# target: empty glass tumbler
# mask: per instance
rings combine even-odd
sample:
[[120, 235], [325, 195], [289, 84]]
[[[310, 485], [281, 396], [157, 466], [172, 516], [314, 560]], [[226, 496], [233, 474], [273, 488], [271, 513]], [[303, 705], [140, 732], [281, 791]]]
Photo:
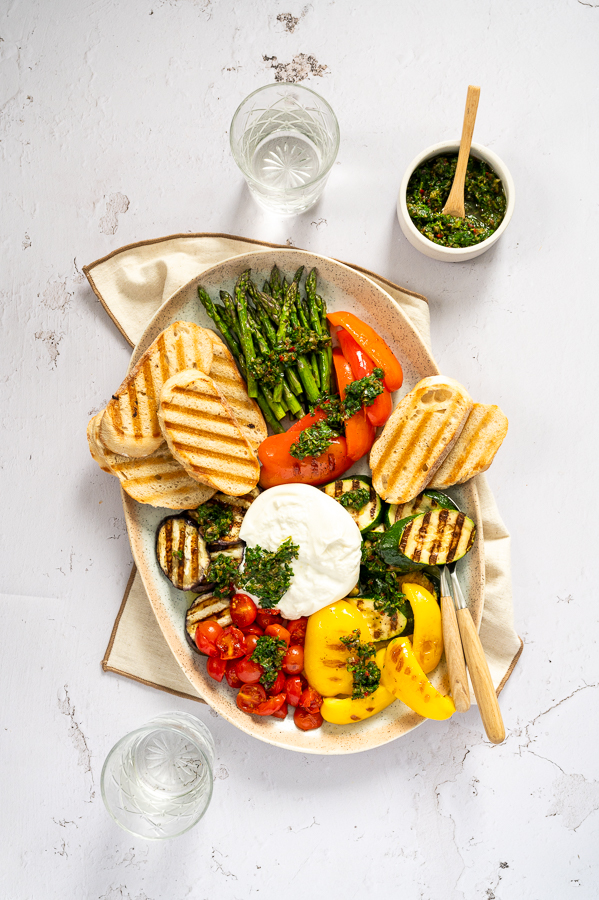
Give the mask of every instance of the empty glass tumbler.
[[329, 104], [315, 92], [298, 84], [276, 83], [261, 88], [249, 95], [238, 108], [231, 123], [230, 140], [233, 156], [257, 202], [265, 209], [282, 216], [291, 216], [303, 212], [312, 206], [320, 197], [338, 152], [340, 136], [337, 119]]
[[209, 805], [213, 786], [214, 743], [210, 732], [200, 720], [186, 713], [171, 712], [153, 719], [146, 725], [123, 737], [111, 750], [104, 764], [101, 777], [102, 796], [107, 809], [115, 821], [128, 832], [147, 839], [162, 839], [178, 836], [197, 824]]

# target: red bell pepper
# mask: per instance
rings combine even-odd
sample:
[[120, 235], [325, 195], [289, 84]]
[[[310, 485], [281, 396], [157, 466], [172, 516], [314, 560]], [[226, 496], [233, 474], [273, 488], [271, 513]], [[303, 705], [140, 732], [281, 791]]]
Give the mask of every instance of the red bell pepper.
[[[343, 355], [350, 365], [354, 380], [358, 380], [371, 374], [375, 367], [371, 360], [360, 346], [346, 330], [340, 329], [337, 334]], [[385, 387], [382, 393], [377, 396], [372, 404], [363, 408], [367, 417], [374, 426], [384, 425], [392, 411], [392, 402], [390, 393]]]
[[[345, 423], [345, 431], [347, 443], [347, 453], [353, 461], [357, 461], [370, 451], [375, 438], [375, 429], [365, 414], [365, 410], [362, 408]], [[333, 359], [341, 399], [345, 398], [346, 386], [355, 380], [349, 363], [339, 348], [334, 348], [333, 353]]]
[[384, 385], [391, 392], [400, 388], [403, 382], [403, 372], [399, 362], [387, 344], [372, 328], [350, 312], [343, 311], [327, 314], [327, 318], [332, 325], [341, 327], [348, 331], [374, 363], [384, 371]]
[[346, 439], [342, 437], [335, 438], [324, 453], [317, 457], [306, 457], [302, 460], [295, 459], [289, 452], [290, 447], [298, 438], [299, 431], [291, 429], [283, 434], [273, 435], [262, 442], [258, 450], [258, 456], [262, 465], [260, 479], [261, 487], [267, 488], [286, 483], [304, 483], [316, 486], [336, 480], [353, 465], [353, 459], [348, 455]]

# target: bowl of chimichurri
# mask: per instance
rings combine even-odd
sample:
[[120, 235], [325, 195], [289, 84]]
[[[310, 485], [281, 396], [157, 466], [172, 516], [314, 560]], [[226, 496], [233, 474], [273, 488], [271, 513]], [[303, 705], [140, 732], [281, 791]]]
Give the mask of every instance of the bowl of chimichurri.
[[408, 167], [401, 184], [397, 205], [399, 224], [405, 236], [414, 247], [427, 256], [443, 261], [460, 262], [479, 256], [496, 243], [507, 227], [512, 215], [515, 201], [515, 191], [513, 181], [507, 168], [497, 155], [482, 145], [472, 143], [465, 184], [465, 218], [443, 215], [442, 210], [449, 195], [455, 172], [459, 141], [439, 143], [423, 151]]

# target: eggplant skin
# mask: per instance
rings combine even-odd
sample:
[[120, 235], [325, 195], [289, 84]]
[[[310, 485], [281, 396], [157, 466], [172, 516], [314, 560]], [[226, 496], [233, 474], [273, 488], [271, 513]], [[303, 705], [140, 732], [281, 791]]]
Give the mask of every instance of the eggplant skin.
[[161, 570], [167, 579], [179, 590], [199, 590], [206, 582], [206, 574], [210, 561], [206, 545], [197, 525], [187, 516], [176, 515], [168, 517], [161, 522], [156, 535], [156, 557]]

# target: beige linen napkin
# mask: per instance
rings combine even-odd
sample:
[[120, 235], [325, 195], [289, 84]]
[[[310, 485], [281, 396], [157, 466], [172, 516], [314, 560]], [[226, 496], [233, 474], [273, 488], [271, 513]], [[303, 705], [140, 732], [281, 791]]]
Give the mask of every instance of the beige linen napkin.
[[[126, 246], [83, 268], [92, 288], [108, 314], [131, 345], [136, 344], [152, 316], [173, 293], [197, 275], [222, 261], [264, 247], [287, 249], [283, 246], [224, 234], [179, 234]], [[104, 670], [118, 673], [171, 693], [201, 701], [172, 654], [161, 632], [139, 575], [133, 568], [102, 664]], [[514, 629], [511, 584], [509, 535], [501, 519], [485, 476], [477, 478], [483, 525], [486, 576], [485, 599], [480, 634], [494, 684], [498, 692], [504, 687], [522, 651], [522, 643]], [[400, 287], [376, 274], [350, 264], [346, 264], [370, 277], [397, 303], [408, 317], [430, 351], [430, 325], [428, 305], [425, 297]]]

